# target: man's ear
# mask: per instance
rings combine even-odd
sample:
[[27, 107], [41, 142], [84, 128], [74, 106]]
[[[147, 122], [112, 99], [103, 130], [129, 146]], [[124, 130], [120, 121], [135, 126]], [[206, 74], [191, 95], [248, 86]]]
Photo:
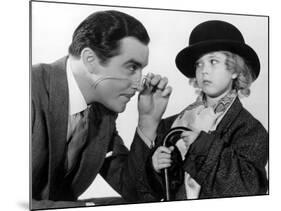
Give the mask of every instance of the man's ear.
[[91, 49], [87, 47], [85, 48], [81, 51], [81, 52], [80, 56], [82, 60], [83, 63], [87, 69], [90, 73], [94, 73], [96, 69], [95, 67], [98, 61], [98, 58], [95, 52]]

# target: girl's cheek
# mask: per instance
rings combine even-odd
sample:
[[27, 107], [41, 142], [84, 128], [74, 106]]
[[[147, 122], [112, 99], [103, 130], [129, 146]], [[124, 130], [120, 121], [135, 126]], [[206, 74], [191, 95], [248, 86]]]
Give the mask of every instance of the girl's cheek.
[[199, 78], [195, 79], [197, 80], [198, 87], [199, 85], [201, 87], [202, 84], [202, 80]]

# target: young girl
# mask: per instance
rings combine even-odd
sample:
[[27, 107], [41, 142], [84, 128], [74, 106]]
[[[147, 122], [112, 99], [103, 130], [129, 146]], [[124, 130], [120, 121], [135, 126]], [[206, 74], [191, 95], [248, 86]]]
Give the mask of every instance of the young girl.
[[[169, 178], [172, 180], [181, 178], [178, 185], [173, 185], [171, 199], [188, 199], [266, 194], [268, 186], [265, 168], [268, 158], [268, 133], [259, 121], [254, 118], [242, 105], [238, 97], [250, 95], [249, 88], [252, 82], [257, 79], [260, 69], [260, 65], [258, 57], [254, 50], [244, 42], [243, 36], [237, 28], [231, 24], [221, 21], [207, 21], [196, 26], [190, 36], [189, 45], [176, 56], [176, 65], [183, 74], [190, 79], [192, 85], [200, 90], [197, 100], [186, 108], [179, 114], [162, 120], [158, 128], [158, 135], [155, 141], [155, 150], [152, 156], [148, 176], [154, 196], [159, 200], [165, 197], [165, 186], [162, 174], [164, 168], [170, 168], [173, 164], [171, 157], [172, 153], [179, 152], [183, 160], [178, 175], [184, 175], [178, 178]], [[190, 131], [183, 132], [175, 147], [162, 147], [164, 135], [171, 129], [180, 126], [188, 128]]]

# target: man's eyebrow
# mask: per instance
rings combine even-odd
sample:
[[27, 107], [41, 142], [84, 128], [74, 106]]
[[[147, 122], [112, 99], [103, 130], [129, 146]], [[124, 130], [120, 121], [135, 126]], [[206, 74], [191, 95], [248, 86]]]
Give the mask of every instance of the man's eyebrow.
[[141, 67], [145, 66], [141, 63], [133, 59], [131, 59], [129, 60], [124, 63], [125, 65], [128, 64], [132, 63], [140, 67]]

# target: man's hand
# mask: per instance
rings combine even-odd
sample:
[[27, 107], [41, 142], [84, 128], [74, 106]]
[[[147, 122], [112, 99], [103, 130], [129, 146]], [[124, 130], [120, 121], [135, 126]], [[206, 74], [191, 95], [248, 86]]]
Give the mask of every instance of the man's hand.
[[161, 146], [157, 148], [152, 157], [152, 163], [154, 170], [158, 173], [160, 173], [161, 169], [167, 168], [171, 166], [172, 162], [171, 157], [171, 153], [174, 149], [174, 147], [172, 146], [168, 148], [163, 146]]
[[146, 80], [146, 84], [143, 89], [140, 93], [138, 97], [139, 124], [138, 126], [147, 137], [153, 139], [155, 136], [156, 130], [164, 112], [166, 109], [168, 102], [172, 89], [170, 86], [167, 86], [168, 82], [168, 79], [159, 75], [155, 75], [151, 73], [147, 76]]

